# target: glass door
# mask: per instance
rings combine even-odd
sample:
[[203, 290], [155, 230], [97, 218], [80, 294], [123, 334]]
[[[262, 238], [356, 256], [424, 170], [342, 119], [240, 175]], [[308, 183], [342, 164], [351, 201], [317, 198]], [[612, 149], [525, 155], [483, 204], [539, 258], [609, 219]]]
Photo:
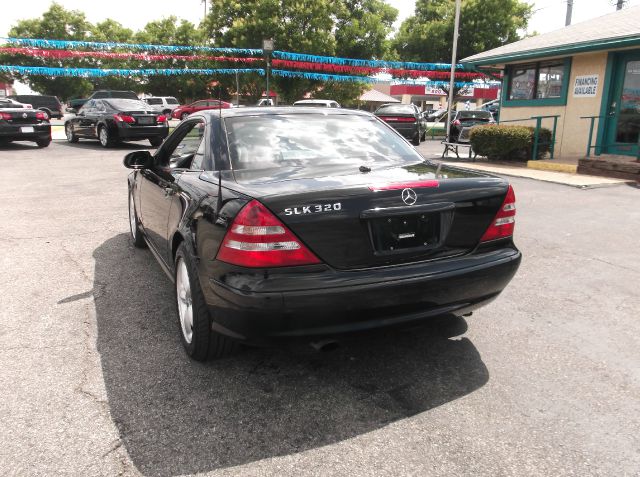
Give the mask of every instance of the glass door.
[[638, 145], [640, 138], [640, 53], [636, 52], [623, 55], [619, 58], [615, 67], [609, 113], [607, 120], [606, 141], [608, 154], [638, 155]]

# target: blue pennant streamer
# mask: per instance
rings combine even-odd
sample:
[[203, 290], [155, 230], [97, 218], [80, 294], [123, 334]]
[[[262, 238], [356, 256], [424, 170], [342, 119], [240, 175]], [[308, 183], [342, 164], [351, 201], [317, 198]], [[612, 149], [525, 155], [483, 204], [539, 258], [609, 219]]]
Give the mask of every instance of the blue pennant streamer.
[[235, 69], [108, 69], [86, 68], [60, 68], [54, 67], [22, 66], [0, 65], [0, 72], [16, 73], [27, 75], [79, 77], [136, 76], [162, 76], [185, 75], [208, 75], [246, 73], [256, 73], [260, 75], [265, 75], [264, 69], [251, 68]]
[[[452, 64], [440, 63], [404, 62], [392, 61], [370, 60], [322, 56], [296, 53], [280, 51], [274, 51], [271, 55], [275, 58], [286, 60], [319, 63], [326, 63], [338, 65], [343, 65], [378, 68], [409, 69], [418, 70], [450, 70]], [[455, 69], [462, 70], [469, 69], [461, 64], [457, 64]]]
[[[312, 80], [326, 81], [349, 82], [376, 83], [389, 81], [388, 79], [372, 77], [355, 76], [345, 75], [338, 75], [298, 71], [282, 70], [275, 69], [271, 71], [274, 76], [293, 78], [302, 78]], [[440, 87], [449, 85], [449, 81], [438, 81], [410, 79], [394, 79], [393, 84], [408, 84], [423, 85], [431, 87]], [[460, 88], [477, 86], [477, 83], [469, 82], [454, 82], [455, 87]]]
[[151, 51], [173, 52], [196, 51], [203, 51], [230, 54], [238, 54], [250, 56], [262, 55], [262, 49], [229, 48], [198, 46], [164, 45], [146, 44], [137, 44], [110, 42], [101, 42], [62, 40], [36, 39], [10, 38], [0, 37], [0, 42], [29, 47], [40, 48], [63, 49], [71, 49], [86, 48], [98, 50], [127, 49]]

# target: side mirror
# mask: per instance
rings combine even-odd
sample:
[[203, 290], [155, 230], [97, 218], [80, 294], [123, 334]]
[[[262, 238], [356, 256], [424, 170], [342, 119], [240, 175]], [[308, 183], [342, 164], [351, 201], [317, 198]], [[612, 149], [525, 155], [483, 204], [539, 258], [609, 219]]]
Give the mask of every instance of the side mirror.
[[149, 151], [144, 150], [140, 151], [136, 151], [126, 154], [123, 161], [124, 166], [130, 169], [143, 169], [151, 167], [153, 163], [153, 157]]
[[73, 108], [66, 108], [65, 111], [67, 113], [75, 114], [77, 113], [77, 109]]

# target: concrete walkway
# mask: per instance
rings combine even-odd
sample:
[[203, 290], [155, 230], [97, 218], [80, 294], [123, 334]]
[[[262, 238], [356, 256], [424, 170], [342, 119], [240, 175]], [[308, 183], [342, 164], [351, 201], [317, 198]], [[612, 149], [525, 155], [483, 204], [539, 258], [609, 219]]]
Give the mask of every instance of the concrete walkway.
[[474, 162], [470, 162], [465, 159], [447, 158], [441, 159], [443, 147], [439, 140], [426, 141], [416, 148], [422, 156], [430, 160], [441, 161], [447, 164], [500, 175], [519, 177], [555, 183], [580, 188], [592, 188], [613, 186], [623, 184], [631, 183], [633, 181], [580, 174], [527, 168], [525, 164], [516, 163], [512, 164], [495, 164], [487, 162], [483, 157]]

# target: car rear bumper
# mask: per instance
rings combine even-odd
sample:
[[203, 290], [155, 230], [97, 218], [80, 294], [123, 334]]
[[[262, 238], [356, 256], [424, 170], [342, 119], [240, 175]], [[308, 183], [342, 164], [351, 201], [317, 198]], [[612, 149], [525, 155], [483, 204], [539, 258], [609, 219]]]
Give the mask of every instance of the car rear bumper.
[[419, 128], [417, 124], [411, 123], [407, 124], [397, 123], [387, 123], [392, 127], [404, 137], [410, 139], [415, 138], [418, 133]]
[[124, 126], [118, 127], [117, 134], [118, 132], [118, 138], [123, 140], [132, 139], [144, 139], [152, 137], [160, 137], [165, 138], [168, 136], [169, 128], [168, 126], [157, 126]]
[[[514, 247], [440, 262], [414, 264], [407, 266], [355, 271], [339, 271], [332, 269], [271, 278], [264, 273], [248, 272], [244, 275], [237, 272], [226, 274], [223, 281], [211, 278], [203, 289], [214, 321], [213, 329], [238, 339], [255, 343], [266, 342], [279, 338], [307, 336], [325, 336], [382, 327], [406, 325], [446, 314], [464, 315], [490, 302], [504, 289], [516, 272], [521, 260], [521, 253]], [[283, 288], [278, 291], [258, 292], [254, 290], [267, 288]], [[277, 283], [268, 284], [271, 279]]]
[[[34, 124], [0, 125], [0, 139], [19, 141], [23, 140], [26, 141], [42, 140], [51, 138], [51, 126], [48, 124]], [[22, 132], [24, 128], [33, 128], [33, 132]]]

